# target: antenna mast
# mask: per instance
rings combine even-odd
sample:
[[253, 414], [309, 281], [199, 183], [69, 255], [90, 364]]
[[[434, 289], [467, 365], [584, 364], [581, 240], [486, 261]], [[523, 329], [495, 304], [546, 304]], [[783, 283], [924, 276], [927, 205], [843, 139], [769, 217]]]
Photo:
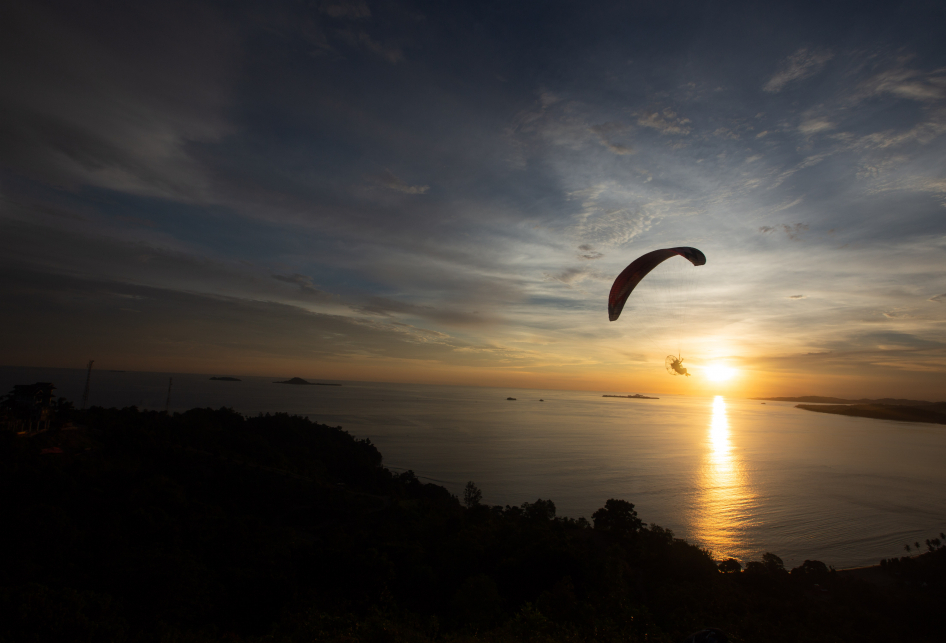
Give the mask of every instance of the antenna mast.
[[87, 406], [90, 390], [90, 383], [91, 373], [94, 362], [94, 360], [89, 360], [87, 367], [87, 378], [82, 399], [82, 409], [85, 409]]
[[168, 390], [167, 394], [166, 403], [165, 413], [169, 415], [169, 411], [171, 396], [171, 392], [173, 380], [172, 378], [169, 378]]

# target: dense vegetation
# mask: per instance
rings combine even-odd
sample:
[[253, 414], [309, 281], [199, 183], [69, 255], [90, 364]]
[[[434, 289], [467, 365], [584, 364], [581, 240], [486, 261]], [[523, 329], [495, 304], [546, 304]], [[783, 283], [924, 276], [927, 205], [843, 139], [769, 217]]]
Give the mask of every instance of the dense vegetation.
[[0, 566], [0, 641], [369, 641], [377, 643], [444, 640], [609, 641], [677, 641], [706, 626], [720, 627], [735, 641], [940, 641], [946, 549], [930, 545], [928, 554], [887, 564], [889, 588], [844, 578], [816, 560], [787, 572], [775, 554], [742, 567], [735, 559], [716, 564], [707, 553], [655, 525], [644, 525], [628, 501], [609, 499], [590, 522], [557, 517], [553, 501], [541, 499], [514, 507], [482, 506], [478, 488], [468, 484], [464, 503], [443, 488], [385, 469], [376, 447], [341, 430], [283, 414], [246, 418], [230, 410], [197, 409], [178, 414], [95, 408], [72, 415], [79, 428], [24, 437], [0, 431], [0, 476], [4, 522]]

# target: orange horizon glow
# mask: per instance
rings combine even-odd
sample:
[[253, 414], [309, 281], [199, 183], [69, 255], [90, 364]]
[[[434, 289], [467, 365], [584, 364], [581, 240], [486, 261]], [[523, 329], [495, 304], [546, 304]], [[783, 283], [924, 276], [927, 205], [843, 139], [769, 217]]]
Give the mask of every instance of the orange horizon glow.
[[[894, 387], [887, 378], [811, 374], [803, 372], [770, 372], [733, 366], [736, 372], [728, 381], [712, 381], [697, 364], [692, 377], [669, 376], [661, 364], [645, 362], [627, 366], [588, 364], [523, 368], [471, 367], [420, 360], [386, 359], [360, 359], [316, 362], [291, 357], [233, 364], [229, 359], [195, 355], [179, 358], [165, 355], [158, 359], [133, 360], [126, 356], [101, 351], [89, 353], [96, 359], [96, 369], [138, 371], [142, 372], [272, 377], [280, 379], [297, 376], [305, 379], [485, 387], [677, 395], [701, 397], [712, 396], [724, 392], [727, 397], [742, 398], [777, 396], [822, 395], [857, 399], [862, 398], [899, 397], [936, 400], [943, 398], [941, 392], [929, 378], [909, 378], [907, 372]], [[90, 357], [76, 354], [72, 360], [51, 359], [34, 362], [29, 366], [82, 369]]]

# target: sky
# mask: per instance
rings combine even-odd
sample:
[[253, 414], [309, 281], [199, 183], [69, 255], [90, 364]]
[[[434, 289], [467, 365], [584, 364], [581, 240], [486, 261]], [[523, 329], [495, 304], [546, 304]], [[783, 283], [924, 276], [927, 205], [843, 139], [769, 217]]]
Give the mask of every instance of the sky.
[[[0, 23], [0, 364], [82, 368], [89, 358], [110, 369], [537, 388], [692, 394], [888, 396], [943, 400], [946, 377], [946, 6], [939, 2], [432, 2], [348, 0], [205, 3], [5, 2]], [[695, 246], [708, 257], [705, 267], [671, 259], [644, 280], [617, 321], [608, 322], [607, 296], [615, 276], [636, 257], [657, 248]], [[693, 377], [670, 376], [664, 366], [668, 354], [681, 356]], [[734, 377], [714, 381], [723, 367]]]

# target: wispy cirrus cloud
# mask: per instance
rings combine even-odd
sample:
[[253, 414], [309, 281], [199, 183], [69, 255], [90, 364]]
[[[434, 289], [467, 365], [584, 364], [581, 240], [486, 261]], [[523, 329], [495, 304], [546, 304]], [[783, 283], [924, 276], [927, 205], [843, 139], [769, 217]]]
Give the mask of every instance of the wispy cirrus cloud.
[[763, 88], [766, 92], [776, 93], [781, 91], [789, 83], [806, 79], [818, 73], [828, 61], [832, 59], [834, 54], [830, 50], [812, 49], [802, 47], [786, 59], [775, 74], [767, 81]]
[[578, 247], [579, 252], [577, 257], [582, 260], [595, 260], [603, 258], [604, 254], [595, 250], [594, 247], [588, 244], [583, 244]]
[[788, 239], [792, 241], [797, 241], [803, 233], [809, 230], [809, 225], [802, 223], [796, 223], [791, 225], [785, 224], [780, 224], [773, 226], [766, 225], [759, 228], [759, 232], [763, 234], [767, 234], [780, 231], [785, 233]]
[[386, 188], [406, 194], [424, 194], [428, 192], [430, 188], [428, 185], [411, 185], [404, 181], [389, 170], [384, 170], [381, 174], [374, 178], [376, 182]]
[[614, 142], [614, 138], [626, 131], [627, 126], [619, 122], [610, 122], [592, 126], [590, 129], [598, 138], [602, 145], [617, 155], [623, 155], [632, 154], [634, 150], [630, 145]]
[[495, 323], [495, 319], [491, 316], [482, 314], [478, 311], [471, 311], [455, 303], [446, 302], [439, 306], [434, 306], [400, 301], [387, 297], [374, 297], [369, 298], [365, 304], [353, 307], [357, 312], [384, 317], [393, 317], [399, 315], [409, 317], [429, 320], [450, 325], [473, 326]]
[[361, 19], [370, 18], [372, 14], [364, 0], [324, 0], [319, 7], [319, 11], [334, 18]]
[[291, 284], [299, 287], [300, 291], [308, 295], [327, 296], [329, 294], [320, 289], [313, 282], [312, 278], [301, 274], [296, 273], [289, 275], [280, 275], [276, 274], [272, 275], [272, 279], [285, 283]]
[[861, 82], [852, 96], [854, 100], [862, 100], [867, 97], [885, 94], [889, 94], [902, 98], [924, 103], [939, 101], [946, 98], [946, 67], [927, 72], [906, 67], [904, 62], [899, 62], [892, 67], [881, 71]]
[[638, 116], [638, 124], [642, 126], [654, 129], [662, 134], [669, 135], [673, 134], [684, 135], [690, 132], [690, 119], [678, 116], [675, 111], [666, 107], [663, 111], [652, 110], [641, 112]]

